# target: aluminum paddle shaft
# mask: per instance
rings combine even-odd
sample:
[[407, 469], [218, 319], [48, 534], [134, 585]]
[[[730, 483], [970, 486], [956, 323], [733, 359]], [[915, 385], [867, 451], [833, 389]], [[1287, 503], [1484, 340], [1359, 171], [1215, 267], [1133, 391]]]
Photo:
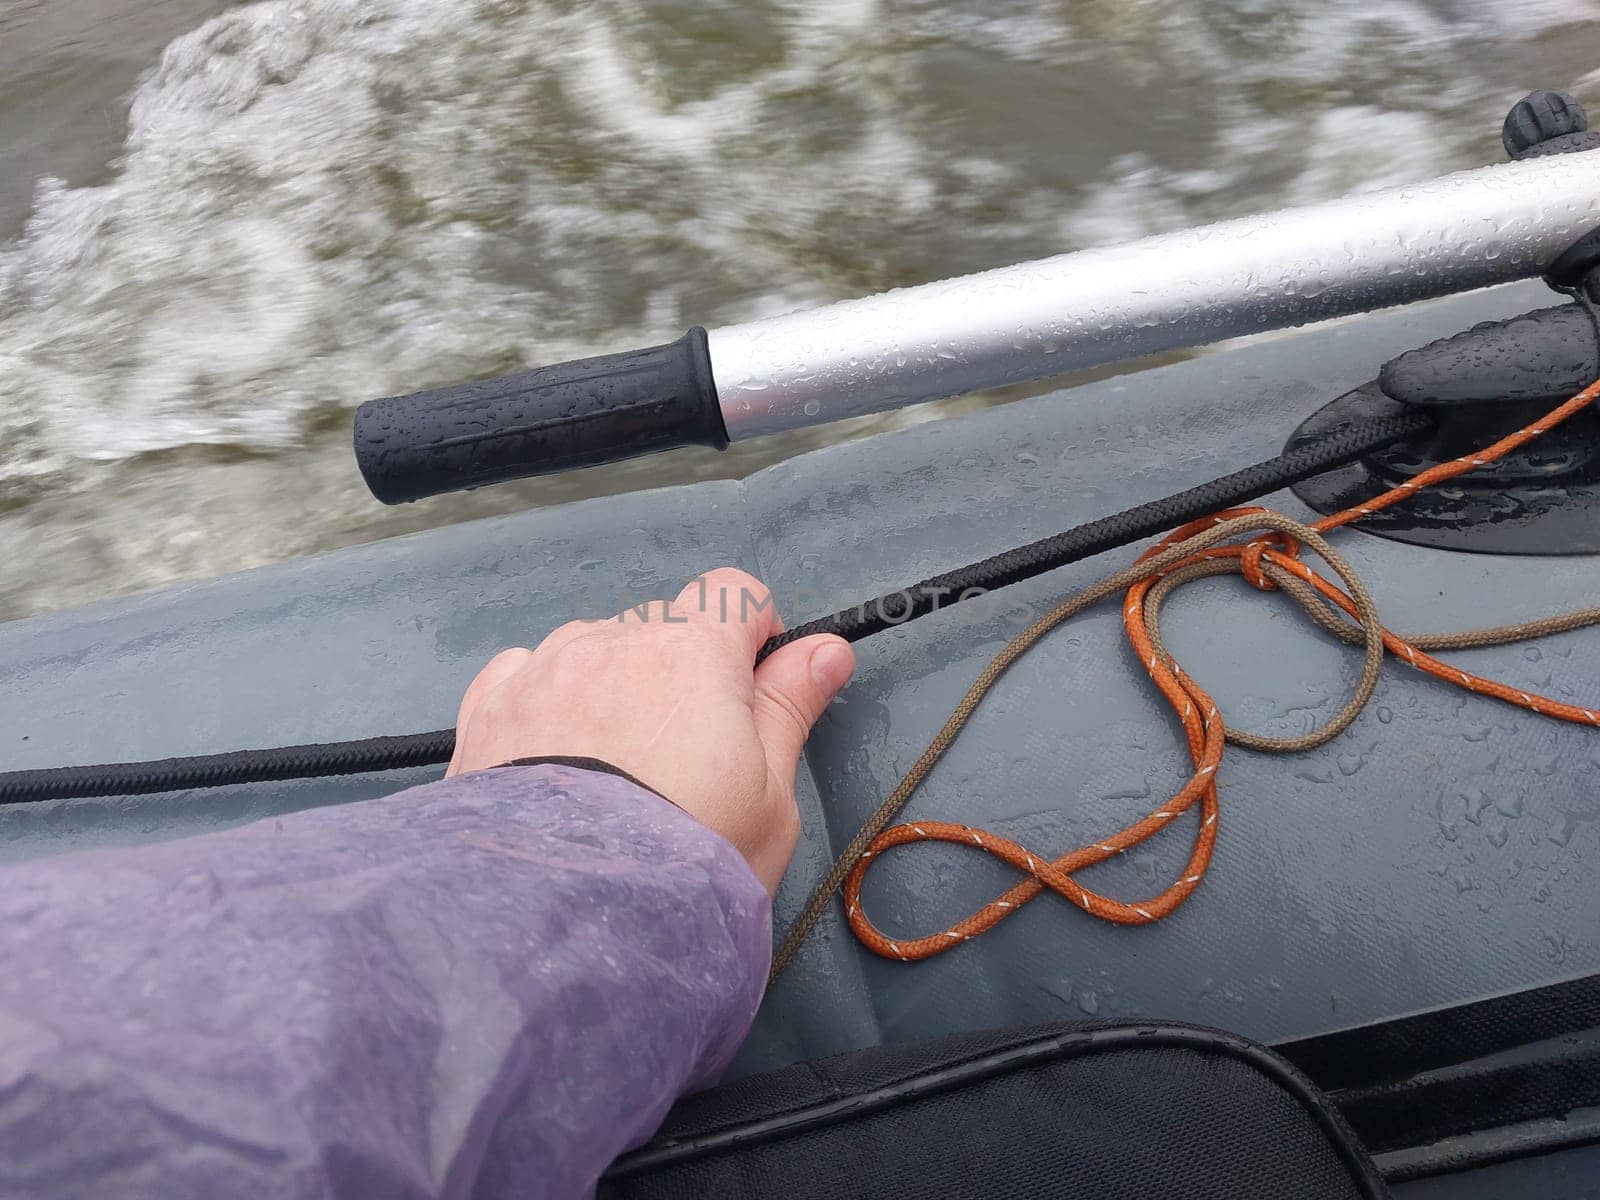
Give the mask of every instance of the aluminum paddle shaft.
[[1383, 307], [1538, 275], [1600, 220], [1600, 154], [1572, 154], [1481, 168], [1422, 183], [1056, 257], [711, 331], [708, 348], [729, 438], [739, 439]]
[[1051, 258], [705, 332], [697, 328], [676, 342], [363, 405], [356, 417], [357, 459], [374, 494], [388, 502], [619, 459], [683, 444], [713, 445], [784, 430], [1539, 275], [1600, 223], [1600, 153], [1571, 153], [1464, 171], [1441, 179]]

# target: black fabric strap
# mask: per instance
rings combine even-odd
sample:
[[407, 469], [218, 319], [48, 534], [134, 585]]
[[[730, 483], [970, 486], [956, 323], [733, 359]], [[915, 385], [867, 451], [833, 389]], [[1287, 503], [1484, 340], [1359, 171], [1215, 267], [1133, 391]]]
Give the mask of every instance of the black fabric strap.
[[1487, 1059], [1477, 1059], [1368, 1088], [1339, 1089], [1330, 1093], [1344, 1115], [1374, 1153], [1425, 1145], [1468, 1134], [1562, 1115], [1600, 1103], [1600, 1036], [1595, 1033], [1550, 1039]]
[[1576, 1031], [1600, 1029], [1600, 973], [1434, 1011], [1278, 1044], [1275, 1048], [1325, 1089], [1364, 1087], [1485, 1056], [1500, 1051]]
[[1392, 1182], [1453, 1172], [1600, 1142], [1600, 1121], [1574, 1121], [1568, 1117], [1600, 1106], [1600, 975], [1590, 975], [1448, 1008], [1280, 1044], [1274, 1048], [1326, 1091]]

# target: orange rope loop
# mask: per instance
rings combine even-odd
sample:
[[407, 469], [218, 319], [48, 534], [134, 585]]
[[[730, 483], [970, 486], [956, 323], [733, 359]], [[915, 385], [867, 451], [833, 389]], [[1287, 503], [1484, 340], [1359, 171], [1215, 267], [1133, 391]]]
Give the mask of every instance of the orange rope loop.
[[[1049, 889], [1102, 921], [1131, 925], [1151, 923], [1173, 912], [1197, 889], [1209, 866], [1218, 831], [1218, 776], [1226, 740], [1263, 750], [1296, 751], [1326, 742], [1353, 721], [1371, 694], [1385, 650], [1441, 681], [1554, 719], [1600, 727], [1600, 712], [1534, 694], [1464, 671], [1425, 652], [1417, 641], [1494, 644], [1600, 622], [1600, 610], [1460, 637], [1403, 639], [1382, 626], [1363, 583], [1320, 536], [1387, 508], [1425, 489], [1499, 460], [1590, 405], [1600, 394], [1599, 380], [1540, 419], [1478, 451], [1428, 469], [1371, 500], [1306, 525], [1263, 509], [1229, 510], [1175, 530], [1124, 571], [1057, 606], [1006, 647], [980, 678], [906, 778], [868, 823], [881, 829], [860, 851], [843, 885], [848, 923], [861, 942], [882, 956], [909, 962], [934, 956], [987, 931]], [[1142, 664], [1179, 719], [1195, 771], [1162, 807], [1103, 839], [1055, 858], [1033, 852], [1016, 841], [972, 826], [925, 820], [883, 828], [932, 769], [999, 675], [1044, 635], [1085, 608], [1124, 588], [1124, 629]], [[1253, 586], [1267, 592], [1286, 588], [1311, 615], [1348, 640], [1365, 640], [1368, 660], [1354, 698], [1338, 716], [1306, 737], [1277, 739], [1227, 729], [1214, 701], [1161, 645], [1154, 614], [1166, 592], [1186, 581], [1226, 570], [1238, 571]], [[892, 939], [874, 926], [860, 907], [861, 886], [873, 863], [894, 846], [935, 840], [970, 847], [1005, 861], [1024, 875], [1023, 881], [947, 929], [925, 937]], [[1074, 874], [1140, 844], [1198, 806], [1200, 814], [1192, 851], [1179, 877], [1157, 895], [1139, 903], [1128, 903], [1091, 891]], [[1335, 585], [1299, 557], [1307, 546], [1325, 560], [1344, 586]], [[1317, 596], [1356, 620], [1358, 626], [1318, 612]], [[1228, 537], [1265, 529], [1268, 533], [1243, 542], [1224, 542]], [[775, 964], [774, 975], [793, 955], [787, 944]]]

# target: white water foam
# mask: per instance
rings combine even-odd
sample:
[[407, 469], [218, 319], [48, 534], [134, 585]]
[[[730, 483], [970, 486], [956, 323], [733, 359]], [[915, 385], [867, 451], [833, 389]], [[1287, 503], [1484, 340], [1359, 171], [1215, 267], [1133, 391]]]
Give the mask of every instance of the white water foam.
[[[51, 470], [71, 458], [115, 458], [186, 443], [289, 444], [310, 410], [623, 341], [676, 333], [690, 302], [699, 319], [781, 291], [788, 304], [821, 298], [827, 285], [795, 260], [825, 214], [856, 210], [865, 219], [910, 220], [928, 202], [914, 141], [847, 67], [873, 4], [797, 5], [790, 46], [774, 66], [720, 83], [704, 100], [670, 106], [626, 35], [634, 5], [569, 7], [498, 0], [276, 0], [227, 13], [172, 44], [134, 97], [126, 148], [105, 186], [71, 189], [46, 181], [26, 231], [0, 258], [0, 478]], [[805, 131], [767, 129], [773, 99], [809, 89], [857, 103], [858, 136], [822, 153], [799, 144]]]
[[[1297, 122], [1249, 95], [1264, 86], [1334, 85], [1359, 73], [1375, 36], [1448, 59], [1465, 39], [1506, 33], [1513, 14], [1485, 0], [1446, 11], [1419, 2], [1072, 5], [1014, 0], [983, 8], [929, 2], [893, 7], [870, 0], [666, 8], [655, 20], [645, 0], [570, 5], [529, 0], [272, 0], [226, 13], [173, 43], [134, 96], [125, 150], [104, 186], [70, 189], [46, 180], [26, 232], [0, 258], [0, 482], [86, 459], [110, 459], [188, 443], [288, 446], [302, 435], [306, 414], [366, 397], [676, 332], [686, 320], [731, 319], [862, 290], [875, 273], [812, 256], [811, 247], [891, 257], [903, 230], [960, 243], [968, 260], [990, 239], [1000, 262], [1019, 241], [1045, 250], [1121, 239], [1231, 212], [1264, 174], [1283, 178], [1262, 200], [1300, 201], [1431, 174], [1457, 157], [1442, 114], [1365, 102], [1336, 105]], [[985, 147], [945, 145], [919, 54], [941, 48], [1069, 69], [1089, 55], [1128, 65], [1130, 95], [1153, 70], [1208, 81], [1213, 162], [1175, 166], [1139, 149], [1118, 155], [1073, 195], [1028, 184], [1030, 162], [985, 158]], [[1526, 36], [1571, 23], [1593, 4], [1516, 5], [1515, 28]], [[971, 193], [1009, 177], [1015, 211], [973, 226]], [[674, 58], [670, 34], [682, 23], [709, 48]], [[941, 273], [932, 250], [907, 271], [914, 278]], [[726, 54], [718, 28], [749, 53]]]
[[43, 182], [25, 232], [0, 250], [0, 557], [30, 569], [0, 573], [0, 616], [11, 616], [508, 507], [752, 467], [836, 433], [737, 448], [712, 465], [690, 454], [401, 510], [378, 510], [349, 463], [345, 409], [371, 397], [676, 335], [689, 323], [717, 324], [1044, 254], [1420, 178], [1499, 157], [1497, 126], [1507, 104], [1532, 87], [1571, 84], [1591, 103], [1600, 89], [1600, 1], [1462, 0], [906, 0], [267, 0], [228, 11], [172, 42], [133, 94], [125, 143], [97, 187]]

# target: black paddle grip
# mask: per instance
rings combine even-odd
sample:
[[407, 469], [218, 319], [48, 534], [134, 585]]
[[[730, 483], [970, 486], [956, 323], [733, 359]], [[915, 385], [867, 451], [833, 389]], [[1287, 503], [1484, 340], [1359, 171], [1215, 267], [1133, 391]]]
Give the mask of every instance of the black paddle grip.
[[394, 504], [528, 476], [554, 473], [692, 444], [724, 448], [729, 441], [718, 403], [704, 328], [694, 327], [677, 341], [654, 347], [571, 361], [509, 376], [367, 402], [357, 410], [354, 422], [354, 452], [366, 483], [379, 501]]

